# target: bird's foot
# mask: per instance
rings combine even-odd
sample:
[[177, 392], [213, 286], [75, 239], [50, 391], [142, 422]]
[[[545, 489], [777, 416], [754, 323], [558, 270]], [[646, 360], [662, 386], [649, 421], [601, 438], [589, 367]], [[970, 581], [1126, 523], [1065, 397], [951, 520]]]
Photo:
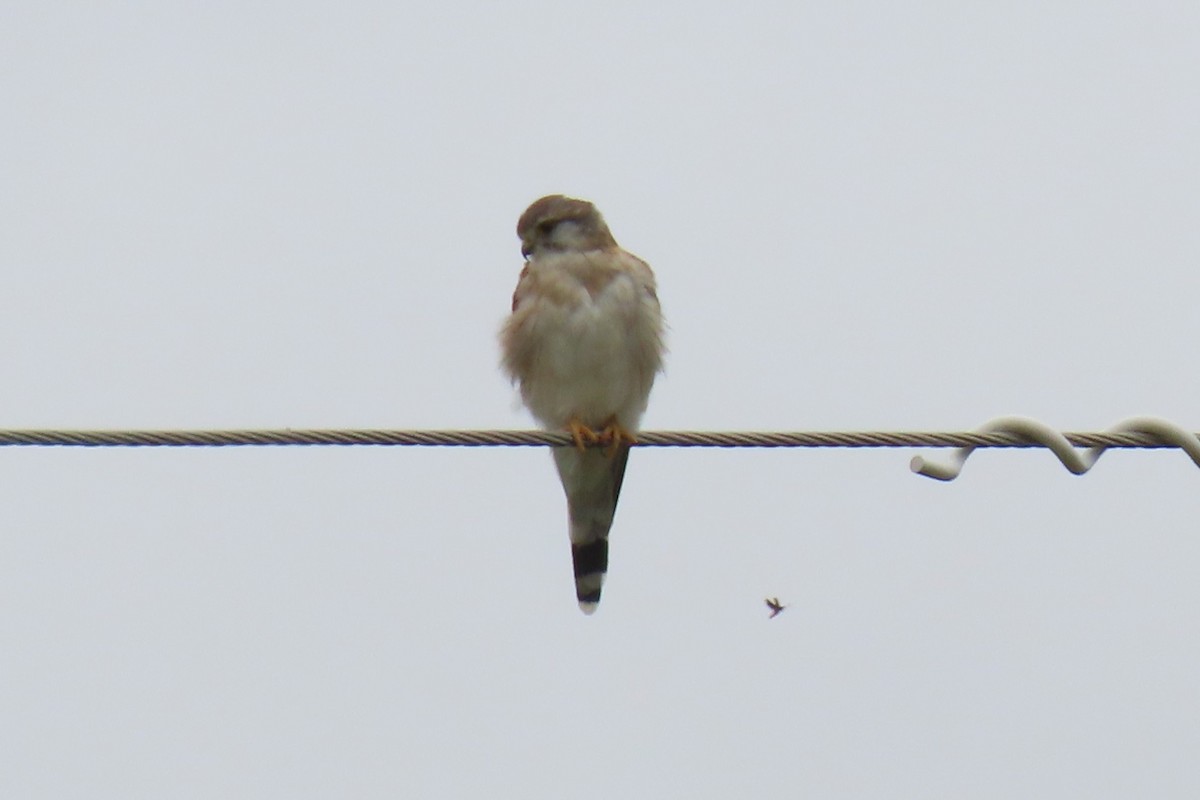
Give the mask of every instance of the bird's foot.
[[577, 449], [582, 453], [591, 445], [601, 443], [603, 434], [598, 432], [576, 419], [572, 419], [568, 424], [567, 429]]
[[609, 417], [599, 434], [598, 442], [606, 447], [605, 453], [608, 458], [614, 458], [621, 449], [622, 444], [632, 445], [638, 443], [635, 435], [620, 425], [614, 417]]

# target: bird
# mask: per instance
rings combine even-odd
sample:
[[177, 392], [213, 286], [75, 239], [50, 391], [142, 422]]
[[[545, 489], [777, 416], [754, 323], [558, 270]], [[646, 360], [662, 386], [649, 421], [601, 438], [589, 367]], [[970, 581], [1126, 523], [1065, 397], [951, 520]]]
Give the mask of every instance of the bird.
[[769, 619], [772, 619], [788, 607], [780, 603], [780, 602], [777, 596], [772, 598], [766, 598], [764, 601], [771, 611]]
[[566, 496], [576, 598], [585, 615], [596, 612], [608, 566], [608, 539], [629, 456], [656, 377], [664, 363], [664, 325], [654, 274], [646, 262], [619, 247], [600, 212], [591, 201], [551, 194], [534, 201], [520, 217], [516, 228], [525, 262], [512, 299], [511, 313], [500, 330], [503, 369], [518, 387], [524, 405], [545, 429], [569, 432], [574, 445], [553, 447], [553, 457]]

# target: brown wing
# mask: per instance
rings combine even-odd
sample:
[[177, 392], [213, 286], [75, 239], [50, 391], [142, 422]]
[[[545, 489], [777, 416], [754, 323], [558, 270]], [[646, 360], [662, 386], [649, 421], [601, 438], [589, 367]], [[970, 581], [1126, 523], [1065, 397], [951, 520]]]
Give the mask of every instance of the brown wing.
[[512, 306], [511, 310], [515, 312], [519, 303], [519, 296], [521, 285], [529, 274], [529, 267], [527, 264], [521, 271], [519, 277], [517, 286], [512, 297]]

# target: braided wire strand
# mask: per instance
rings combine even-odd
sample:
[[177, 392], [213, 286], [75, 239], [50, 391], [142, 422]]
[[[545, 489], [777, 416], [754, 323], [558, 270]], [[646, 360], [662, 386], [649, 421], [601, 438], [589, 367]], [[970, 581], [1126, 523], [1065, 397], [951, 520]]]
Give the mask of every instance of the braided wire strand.
[[[0, 446], [121, 447], [356, 446], [477, 447], [499, 446], [520, 447], [562, 446], [573, 443], [567, 433], [526, 430], [407, 430], [373, 429], [144, 430], [0, 429]], [[637, 447], [722, 448], [892, 448], [915, 447], [942, 448], [1037, 448], [1045, 444], [1017, 434], [1002, 432], [934, 432], [840, 431], [756, 432], [645, 431], [637, 435]], [[1115, 448], [1179, 448], [1178, 444], [1145, 432], [1080, 432], [1062, 434], [1073, 446]]]

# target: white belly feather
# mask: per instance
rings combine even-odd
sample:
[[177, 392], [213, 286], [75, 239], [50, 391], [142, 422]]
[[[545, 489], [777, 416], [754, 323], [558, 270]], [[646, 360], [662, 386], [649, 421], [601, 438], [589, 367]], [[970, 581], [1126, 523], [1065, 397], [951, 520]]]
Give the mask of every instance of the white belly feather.
[[566, 264], [544, 264], [546, 272], [536, 277], [540, 280], [555, 283], [554, 290], [539, 298], [534, 322], [525, 333], [536, 342], [527, 373], [520, 376], [522, 396], [535, 417], [547, 427], [561, 428], [574, 419], [592, 427], [600, 427], [614, 417], [628, 430], [635, 431], [645, 410], [654, 376], [661, 366], [661, 318], [656, 297], [628, 274], [618, 274], [593, 295]]

